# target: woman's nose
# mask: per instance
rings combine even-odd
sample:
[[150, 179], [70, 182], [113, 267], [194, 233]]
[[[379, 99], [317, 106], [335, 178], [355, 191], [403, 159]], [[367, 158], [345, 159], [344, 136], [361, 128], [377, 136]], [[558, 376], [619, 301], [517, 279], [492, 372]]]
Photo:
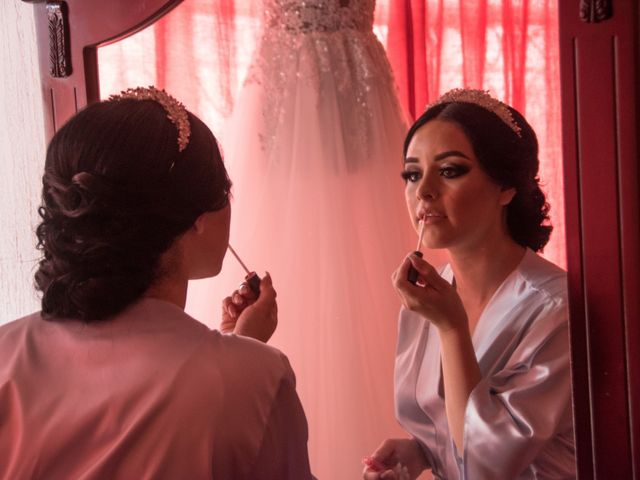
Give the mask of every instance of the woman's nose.
[[434, 178], [433, 175], [425, 174], [421, 180], [417, 190], [417, 196], [419, 200], [434, 200], [438, 195], [437, 179]]

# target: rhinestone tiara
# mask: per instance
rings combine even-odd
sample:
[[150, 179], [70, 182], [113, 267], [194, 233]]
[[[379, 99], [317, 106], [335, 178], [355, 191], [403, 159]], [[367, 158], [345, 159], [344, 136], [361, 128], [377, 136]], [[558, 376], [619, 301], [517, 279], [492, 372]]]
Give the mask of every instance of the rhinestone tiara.
[[178, 148], [179, 152], [183, 151], [188, 145], [191, 132], [187, 111], [183, 104], [169, 94], [163, 89], [158, 89], [152, 85], [148, 87], [139, 87], [126, 89], [119, 94], [110, 96], [109, 100], [129, 99], [144, 100], [152, 100], [160, 104], [166, 112], [168, 118], [175, 126], [178, 132]]
[[442, 95], [435, 101], [427, 106], [426, 111], [437, 105], [448, 103], [470, 103], [481, 107], [495, 114], [521, 138], [521, 128], [515, 120], [508, 106], [502, 102], [491, 96], [489, 92], [485, 90], [472, 89], [466, 88], [457, 88], [448, 91]]

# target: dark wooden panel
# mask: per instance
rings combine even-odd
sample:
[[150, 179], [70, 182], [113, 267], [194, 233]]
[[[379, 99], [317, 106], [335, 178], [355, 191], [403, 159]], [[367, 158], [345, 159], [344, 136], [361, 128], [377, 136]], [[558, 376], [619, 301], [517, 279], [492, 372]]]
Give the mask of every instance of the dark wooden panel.
[[575, 39], [571, 37], [564, 39], [561, 34], [561, 61], [562, 67], [563, 154], [566, 224], [565, 222], [569, 294], [571, 315], [570, 324], [573, 393], [574, 399], [574, 422], [576, 442], [578, 475], [582, 479], [590, 479], [594, 477], [591, 459], [591, 439], [590, 402], [585, 400], [589, 398], [589, 367], [585, 318], [582, 260], [582, 234], [580, 226], [581, 207], [580, 202], [580, 178], [577, 161], [578, 155], [578, 142], [576, 96]]
[[[39, 2], [34, 5], [37, 36], [47, 139], [73, 114], [88, 103], [99, 100], [99, 84], [97, 64], [97, 47], [131, 35], [151, 24], [183, 1], [181, 0], [68, 0], [57, 2]], [[65, 12], [68, 34], [70, 73], [64, 77], [53, 77], [50, 72], [50, 45], [49, 22], [47, 10], [53, 4], [60, 4]]]
[[637, 53], [638, 31], [637, 1], [612, 1], [612, 17], [597, 23], [587, 23], [580, 19], [577, 2], [559, 2], [566, 209], [574, 394], [579, 478], [629, 479], [638, 474], [638, 379], [639, 326], [638, 279], [640, 273], [638, 211], [638, 100], [637, 93], [638, 57]]
[[637, 0], [632, 2], [635, 8], [629, 10], [627, 20], [628, 35], [620, 36], [616, 39], [616, 69], [619, 73], [616, 93], [618, 136], [618, 160], [620, 203], [620, 225], [621, 235], [623, 306], [624, 311], [626, 340], [627, 380], [629, 403], [631, 446], [631, 457], [634, 479], [640, 479], [640, 144], [638, 140], [640, 133], [640, 5]]

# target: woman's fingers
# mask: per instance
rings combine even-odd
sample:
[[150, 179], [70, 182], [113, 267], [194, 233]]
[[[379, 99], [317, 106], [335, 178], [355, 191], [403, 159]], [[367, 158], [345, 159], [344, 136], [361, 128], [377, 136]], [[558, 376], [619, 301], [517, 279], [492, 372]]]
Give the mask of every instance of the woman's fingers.
[[243, 296], [237, 291], [235, 291], [232, 295], [232, 301], [234, 305], [241, 306], [245, 303], [245, 300]]
[[263, 294], [267, 296], [267, 298], [271, 299], [275, 299], [277, 295], [276, 291], [273, 287], [272, 279], [270, 273], [267, 271], [261, 280], [260, 285], [260, 298], [262, 298]]
[[379, 480], [380, 476], [380, 472], [376, 471], [373, 470], [368, 467], [365, 466], [363, 472], [363, 479], [366, 480]]
[[396, 453], [396, 439], [387, 439], [378, 447], [370, 457], [366, 459], [370, 459], [371, 463], [379, 468], [388, 468], [389, 465], [394, 465], [398, 461]]
[[222, 303], [222, 318], [220, 326], [220, 331], [223, 333], [232, 333], [235, 328], [236, 323], [237, 319], [237, 313], [233, 305], [231, 297], [226, 297]]
[[260, 294], [258, 298], [250, 303], [243, 306], [239, 313], [237, 324], [234, 332], [238, 334], [255, 338], [266, 343], [276, 329], [278, 321], [277, 312], [276, 292], [273, 287], [270, 275], [267, 272], [260, 283]]
[[230, 317], [234, 318], [237, 317], [238, 313], [236, 307], [235, 307], [231, 296], [224, 298], [222, 304], [223, 312], [223, 316], [226, 312]]
[[414, 268], [429, 286], [437, 290], [450, 285], [447, 281], [443, 279], [434, 267], [427, 261], [417, 255], [411, 254], [408, 258], [410, 266]]

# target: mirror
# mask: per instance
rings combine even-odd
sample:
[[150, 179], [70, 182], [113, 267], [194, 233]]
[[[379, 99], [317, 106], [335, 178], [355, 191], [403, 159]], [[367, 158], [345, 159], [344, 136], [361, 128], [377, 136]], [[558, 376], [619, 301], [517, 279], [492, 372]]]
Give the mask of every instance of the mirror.
[[[367, 220], [357, 208], [356, 180], [334, 182], [332, 196], [342, 199], [333, 212], [323, 213], [321, 205], [329, 201], [305, 182], [305, 174], [314, 166], [291, 167], [286, 179], [300, 189], [287, 198], [272, 191], [268, 197], [261, 180], [286, 189], [294, 188], [268, 173], [260, 164], [264, 157], [260, 151], [238, 155], [235, 142], [251, 142], [262, 116], [242, 96], [260, 99], [253, 86], [243, 87], [251, 66], [265, 68], [255, 56], [260, 43], [262, 9], [257, 2], [234, 4], [234, 9], [225, 9], [226, 2], [191, 2], [182, 4], [152, 26], [122, 41], [98, 48], [102, 99], [132, 85], [153, 84], [167, 89], [207, 122], [220, 140], [235, 187], [234, 203], [254, 195], [255, 209], [233, 205], [231, 242], [252, 269], [272, 271], [280, 302], [280, 325], [271, 343], [287, 354], [297, 375], [298, 389], [309, 420], [311, 465], [318, 478], [330, 477], [337, 469], [356, 479], [361, 468], [357, 461], [387, 437], [403, 436], [394, 419], [392, 391], [396, 324], [395, 319], [399, 304], [387, 278], [405, 252], [415, 247], [415, 234], [405, 229], [406, 240], [385, 265], [386, 271], [371, 257], [367, 257], [375, 276], [354, 279], [344, 268], [345, 261], [329, 238], [318, 239], [329, 227], [346, 233], [364, 234], [322, 214], [338, 216], [340, 208], [348, 212], [350, 222]], [[506, 31], [495, 10], [482, 46], [461, 45], [461, 40], [472, 38], [473, 33], [460, 31], [460, 21], [469, 22], [469, 29], [476, 28], [470, 9], [459, 9], [459, 2], [452, 2], [429, 22], [440, 24], [441, 36], [427, 45], [439, 49], [439, 62], [433, 58], [431, 68], [436, 68], [440, 75], [432, 74], [430, 86], [445, 91], [478, 77], [501, 98], [510, 97], [524, 106], [523, 111], [536, 129], [541, 146], [542, 177], [551, 205], [555, 230], [544, 256], [565, 267], [562, 179], [560, 140], [557, 10], [544, 4], [531, 5], [528, 19], [513, 6], [511, 28]], [[221, 275], [211, 280], [191, 282], [187, 311], [215, 328], [220, 305], [211, 299], [223, 297], [233, 290], [244, 275], [234, 258], [228, 254]], [[281, 244], [287, 238], [297, 238], [286, 250], [305, 249], [304, 235], [283, 218], [281, 211], [290, 212], [310, 235], [306, 243], [317, 246], [329, 271], [312, 267], [312, 250], [305, 257], [280, 258], [276, 246], [268, 253], [257, 245], [265, 241], [263, 234]], [[374, 30], [383, 46], [389, 42], [390, 3], [378, 0]], [[361, 301], [390, 295], [393, 308], [377, 307], [386, 317], [369, 321]], [[369, 297], [365, 290], [352, 290], [365, 299], [342, 298], [339, 291], [348, 290], [351, 283], [366, 281], [371, 285]], [[398, 175], [402, 164], [398, 163], [387, 171], [396, 196], [401, 197], [403, 188]], [[464, 62], [455, 52], [463, 50], [469, 58], [483, 51], [484, 62]], [[289, 205], [305, 203], [309, 215], [317, 219], [305, 222], [303, 215]], [[398, 229], [409, 225], [403, 204], [392, 215], [401, 219]], [[251, 214], [272, 219], [280, 225], [269, 234], [270, 222], [255, 222]], [[351, 250], [359, 251], [365, 246], [344, 240]], [[233, 106], [239, 103], [242, 119], [233, 117]], [[317, 292], [317, 298], [299, 293], [299, 288]], [[445, 260], [432, 252], [430, 259], [437, 264]], [[305, 116], [306, 128], [320, 128]], [[277, 51], [269, 51], [275, 56], [265, 61], [278, 63]], [[297, 269], [301, 276], [297, 285], [292, 270]], [[282, 93], [274, 88], [267, 95], [278, 96]], [[314, 170], [316, 182], [325, 174]], [[302, 299], [309, 311], [295, 304]], [[526, 32], [518, 26], [528, 21]], [[374, 242], [383, 242], [383, 231]], [[360, 170], [354, 175], [372, 175]], [[243, 133], [230, 131], [229, 124]], [[334, 290], [326, 285], [342, 286]]]
[[[628, 5], [618, 4], [613, 20], [592, 18], [588, 14], [594, 2], [584, 1], [578, 6], [559, 2], [561, 32], [564, 152], [569, 162], [565, 169], [569, 249], [569, 269], [572, 300], [572, 353], [574, 365], [581, 365], [574, 378], [574, 390], [581, 393], [575, 398], [579, 448], [580, 478], [592, 478], [596, 470], [606, 473], [631, 471], [631, 463], [620, 462], [621, 458], [640, 458], [631, 454], [629, 440], [637, 430], [628, 415], [637, 408], [638, 391], [628, 380], [638, 354], [634, 317], [638, 312], [634, 289], [638, 278], [637, 227], [637, 187], [629, 186], [627, 179], [638, 178], [634, 165], [635, 143], [629, 141], [628, 131], [633, 132], [636, 121], [633, 108], [638, 59], [632, 47], [637, 40], [637, 16]], [[424, 7], [429, 10], [430, 32], [441, 32], [442, 43], [428, 42], [433, 48], [426, 57], [440, 66], [445, 44], [452, 41], [445, 17], [429, 0]], [[452, 72], [424, 65], [410, 65], [399, 63], [401, 97], [416, 106], [415, 91], [407, 93], [404, 74], [412, 68], [431, 72], [427, 85], [438, 90], [439, 82]], [[528, 55], [544, 56], [546, 49], [530, 52], [515, 48], [509, 58], [515, 72], [529, 72], [530, 65], [521, 61]], [[621, 183], [605, 190], [591, 188], [603, 184], [600, 170], [604, 163], [619, 172]], [[614, 100], [591, 87], [593, 74], [606, 76], [616, 86], [606, 91], [618, 95]], [[600, 296], [598, 284], [603, 279], [625, 279], [617, 290]], [[467, 21], [457, 23], [473, 32], [484, 11], [467, 10]], [[624, 422], [618, 421], [614, 430], [605, 428], [613, 404], [617, 412], [629, 412]], [[41, 68], [46, 72], [48, 49], [42, 35], [46, 27], [38, 28], [41, 48]], [[606, 231], [586, 225], [602, 216], [616, 220]], [[487, 67], [470, 62], [464, 65], [465, 79]], [[561, 169], [556, 169], [550, 176], [542, 175], [551, 188], [563, 189], [562, 181], [548, 180]], [[594, 248], [599, 252], [598, 245], [609, 245], [606, 255], [586, 255]], [[609, 41], [614, 31], [623, 49], [612, 50]], [[466, 53], [479, 45], [467, 42], [461, 45], [467, 59], [475, 58]], [[625, 252], [625, 266], [607, 260], [621, 254]], [[547, 131], [546, 136], [559, 135], [560, 129], [534, 125]], [[618, 243], [613, 244], [605, 237], [613, 231], [620, 235]], [[523, 45], [522, 38], [515, 35], [506, 45]], [[74, 106], [82, 106], [84, 81]], [[497, 93], [506, 93], [511, 82], [507, 79]], [[557, 41], [556, 32], [548, 29], [549, 42]], [[95, 99], [96, 89], [87, 88], [88, 99]], [[542, 105], [537, 103], [525, 111], [528, 116]], [[612, 53], [624, 56], [625, 60], [613, 62]], [[615, 118], [621, 123], [609, 124], [601, 118]], [[74, 105], [72, 95], [61, 104]], [[91, 72], [91, 54], [84, 69]], [[589, 143], [596, 130], [598, 140], [596, 144]], [[395, 42], [388, 42], [389, 52], [397, 47]], [[401, 6], [417, 16], [424, 12], [413, 12], [409, 6]], [[588, 332], [596, 327], [598, 334], [589, 336]], [[559, 156], [559, 146], [549, 154]], [[495, 41], [488, 34], [485, 45]], [[83, 48], [91, 43], [75, 42]], [[585, 178], [589, 188], [580, 186]], [[600, 309], [608, 314], [603, 316], [597, 315]], [[548, 7], [539, 13], [549, 15]], [[83, 64], [76, 56], [75, 66]], [[620, 164], [616, 163], [616, 155], [621, 155]], [[500, 57], [491, 57], [499, 65]], [[220, 2], [228, 7], [234, 2]], [[624, 235], [619, 231], [625, 223]], [[558, 108], [559, 102], [549, 102]], [[514, 25], [522, 20], [515, 17]], [[626, 106], [622, 110], [616, 102]], [[240, 75], [233, 81], [241, 82]], [[36, 20], [42, 24], [42, 15]], [[404, 2], [392, 2], [397, 6]]]

